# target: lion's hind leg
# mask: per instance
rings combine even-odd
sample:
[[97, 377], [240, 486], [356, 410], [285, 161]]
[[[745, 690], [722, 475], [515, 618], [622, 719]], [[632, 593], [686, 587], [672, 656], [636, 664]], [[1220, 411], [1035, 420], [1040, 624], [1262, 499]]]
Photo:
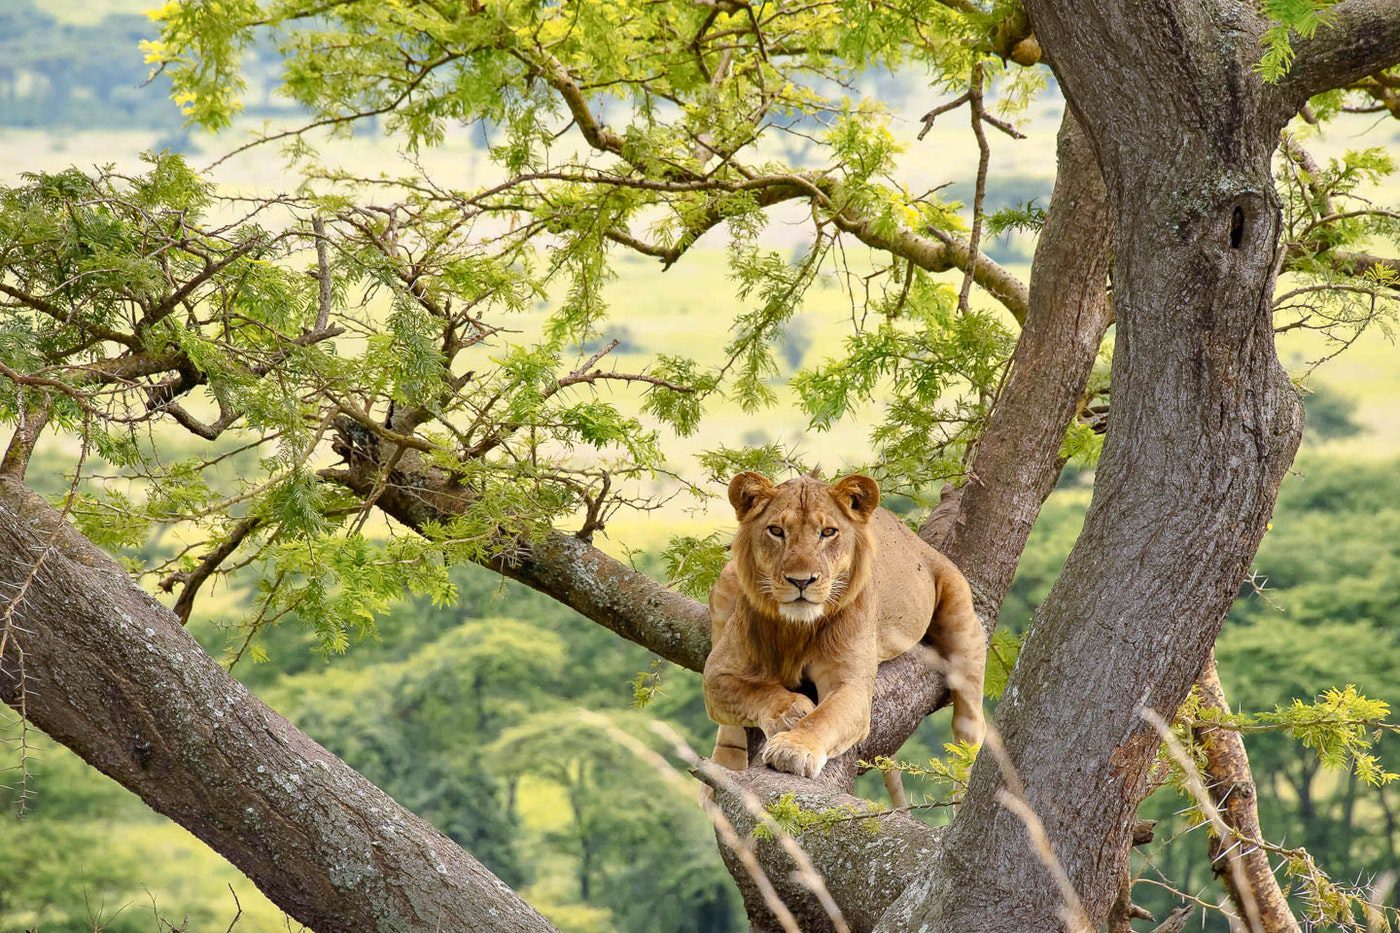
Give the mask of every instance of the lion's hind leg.
[[883, 772], [883, 781], [892, 806], [897, 809], [904, 809], [908, 807], [908, 802], [903, 785], [901, 772], [897, 770], [891, 770]]
[[971, 591], [964, 577], [950, 564], [951, 573], [946, 573], [939, 579], [939, 600], [926, 639], [939, 654], [952, 696], [954, 710], [953, 729], [958, 741], [980, 746], [985, 732], [982, 704], [986, 658], [986, 636], [973, 607]]

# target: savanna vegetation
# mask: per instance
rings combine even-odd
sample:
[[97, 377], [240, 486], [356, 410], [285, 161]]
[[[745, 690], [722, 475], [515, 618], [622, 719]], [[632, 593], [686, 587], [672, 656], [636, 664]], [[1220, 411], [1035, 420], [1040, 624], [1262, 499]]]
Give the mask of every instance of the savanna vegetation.
[[[69, 170], [15, 165], [0, 194], [0, 409], [13, 433], [0, 473], [4, 558], [0, 691], [11, 708], [0, 834], [0, 928], [137, 930], [442, 924], [564, 930], [903, 929], [920, 917], [954, 929], [1149, 929], [1183, 903], [1214, 929], [1369, 928], [1394, 918], [1397, 821], [1394, 684], [1400, 683], [1400, 469], [1391, 325], [1397, 284], [1395, 7], [1384, 2], [1263, 4], [1233, 43], [1214, 4], [1131, 13], [1144, 44], [1108, 96], [1080, 66], [1107, 34], [1099, 12], [1038, 5], [296, 3], [237, 0], [74, 20], [28, 3], [6, 12], [0, 122], [31, 127], [138, 125], [197, 154], [85, 155]], [[891, 506], [961, 563], [993, 640], [988, 705], [1004, 736], [979, 753], [948, 743], [937, 674], [891, 661], [869, 738], [823, 785], [757, 772], [706, 778], [778, 891], [771, 898], [715, 836], [686, 772], [711, 736], [696, 674], [709, 644], [702, 596], [724, 558], [723, 480], [741, 468], [783, 476], [814, 467], [876, 475]], [[285, 159], [291, 174], [251, 190], [198, 167], [241, 145], [237, 131], [260, 142], [228, 163]], [[831, 902], [818, 898], [778, 844], [790, 832], [808, 846]], [[903, 770], [915, 808], [889, 811], [878, 770]], [[1159, 131], [1235, 141], [1161, 158]], [[995, 172], [993, 153], [1038, 142], [1040, 152]], [[1227, 75], [1247, 91], [1207, 109]], [[1186, 28], [1184, 66], [1161, 35]], [[127, 584], [128, 574], [174, 610], [165, 614]], [[740, 803], [741, 786], [763, 799], [759, 818]], [[1057, 176], [1046, 145], [1060, 122]]]

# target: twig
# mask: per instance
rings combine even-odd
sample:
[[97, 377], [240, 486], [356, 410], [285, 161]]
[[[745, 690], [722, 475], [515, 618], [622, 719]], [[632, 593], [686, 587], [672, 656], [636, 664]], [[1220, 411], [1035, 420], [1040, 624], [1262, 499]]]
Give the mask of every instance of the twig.
[[979, 159], [974, 193], [972, 227], [969, 239], [969, 257], [957, 305], [961, 314], [969, 311], [971, 290], [978, 261], [983, 223], [983, 213], [990, 156], [990, 151], [982, 125], [985, 115], [983, 98], [984, 80], [984, 67], [980, 59], [972, 67], [969, 95], [972, 129], [978, 145]]

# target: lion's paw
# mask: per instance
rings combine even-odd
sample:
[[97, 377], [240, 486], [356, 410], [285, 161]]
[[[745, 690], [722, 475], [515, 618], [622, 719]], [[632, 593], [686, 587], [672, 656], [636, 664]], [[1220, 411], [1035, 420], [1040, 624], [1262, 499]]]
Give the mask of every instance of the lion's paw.
[[828, 759], [823, 747], [812, 738], [791, 731], [778, 734], [768, 739], [763, 750], [763, 762], [773, 769], [810, 778], [817, 777]]
[[776, 714], [760, 722], [759, 726], [767, 737], [771, 738], [776, 735], [787, 731], [795, 727], [798, 723], [815, 709], [815, 704], [806, 696], [795, 694], [791, 703], [787, 707]]

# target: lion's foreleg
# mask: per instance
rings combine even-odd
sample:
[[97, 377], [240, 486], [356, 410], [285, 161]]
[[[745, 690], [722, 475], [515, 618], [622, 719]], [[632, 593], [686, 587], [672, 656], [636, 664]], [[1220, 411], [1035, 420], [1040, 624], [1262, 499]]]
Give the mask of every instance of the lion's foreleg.
[[[711, 759], [714, 763], [732, 771], [742, 771], [748, 767], [747, 734], [744, 727], [735, 725], [719, 725]], [[699, 789], [699, 800], [702, 806], [707, 806], [713, 798], [713, 789], [703, 782]]]
[[730, 770], [740, 771], [748, 768], [748, 753], [747, 734], [743, 726], [731, 725], [722, 725], [718, 727], [714, 750], [711, 757], [714, 762]]
[[807, 697], [787, 689], [774, 679], [759, 675], [748, 675], [713, 669], [714, 665], [707, 663], [704, 678], [704, 693], [707, 711], [711, 719], [721, 726], [758, 727], [768, 736], [791, 729], [814, 709], [814, 705]]
[[827, 760], [844, 752], [867, 735], [869, 730], [874, 678], [862, 676], [824, 684], [824, 679], [814, 671], [814, 678], [821, 698], [814, 711], [788, 732], [770, 738], [764, 749], [764, 762], [775, 769], [811, 777], [817, 776]]

